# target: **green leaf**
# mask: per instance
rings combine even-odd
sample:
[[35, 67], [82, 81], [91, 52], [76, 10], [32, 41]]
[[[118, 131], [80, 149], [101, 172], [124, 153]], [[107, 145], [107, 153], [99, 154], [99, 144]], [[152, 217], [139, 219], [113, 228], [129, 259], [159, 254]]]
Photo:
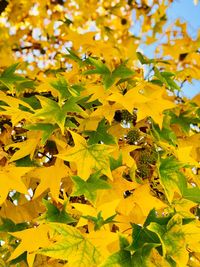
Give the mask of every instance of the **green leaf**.
[[120, 235], [119, 237], [120, 245], [120, 250], [117, 252], [110, 255], [100, 266], [101, 267], [105, 267], [109, 266], [110, 267], [128, 267], [132, 266], [132, 263], [131, 254], [129, 251], [125, 250], [126, 248], [129, 244], [125, 237], [124, 237]]
[[172, 217], [172, 216], [170, 213], [168, 216], [164, 217], [164, 216], [162, 217], [158, 216], [155, 209], [152, 209], [149, 213], [145, 221], [144, 226], [145, 227], [147, 227], [151, 222], [155, 222], [159, 224], [160, 225], [167, 225], [167, 224]]
[[51, 82], [50, 85], [58, 91], [60, 96], [60, 101], [64, 101], [65, 100], [69, 97], [71, 96], [71, 94], [69, 90], [69, 86], [67, 82], [64, 77], [60, 76], [58, 76], [58, 80]]
[[[101, 74], [109, 74], [111, 73], [108, 67], [99, 59], [96, 59], [91, 57], [89, 58], [88, 59], [90, 64], [95, 67], [95, 68], [92, 73]], [[86, 70], [85, 74], [91, 74], [90, 71], [91, 70], [87, 71]]]
[[183, 197], [192, 201], [200, 204], [200, 189], [198, 187], [194, 187], [192, 188], [184, 188], [183, 192], [182, 193]]
[[186, 112], [182, 112], [178, 115], [172, 112], [169, 112], [169, 114], [171, 117], [171, 124], [175, 124], [180, 126], [181, 130], [186, 134], [188, 134], [191, 128], [190, 126], [193, 122], [193, 124], [197, 124], [200, 123], [200, 119], [194, 116], [194, 114], [190, 111], [184, 111]]
[[[37, 96], [42, 106], [42, 108], [35, 111], [34, 117], [38, 117], [42, 119], [47, 122], [47, 121], [53, 123], [51, 124], [57, 123], [63, 134], [64, 132], [66, 116], [67, 118], [67, 112], [77, 112], [79, 113], [84, 111], [76, 104], [77, 99], [72, 97], [67, 100], [64, 105], [60, 107], [57, 102], [50, 99], [46, 97], [41, 96]], [[45, 136], [44, 140], [46, 138]], [[47, 128], [49, 127], [48, 125]]]
[[108, 74], [103, 75], [102, 79], [103, 77], [103, 83], [106, 90], [110, 88], [115, 82], [115, 77], [111, 75], [113, 74], [110, 73]]
[[141, 64], [150, 64], [155, 62], [155, 60], [153, 59], [149, 59], [140, 52], [136, 52], [137, 57]]
[[61, 210], [48, 201], [44, 199], [43, 198], [43, 202], [47, 209], [47, 210], [44, 217], [45, 217], [46, 220], [50, 222], [55, 222], [64, 223], [68, 224], [76, 222], [76, 220], [69, 215], [65, 210], [66, 205], [63, 205], [63, 208]]
[[132, 242], [130, 245], [127, 249], [131, 251], [135, 251], [141, 248], [147, 243], [154, 243], [158, 245], [160, 244], [159, 240], [156, 235], [156, 234], [150, 231], [145, 227], [142, 227], [136, 224], [132, 224]]
[[156, 233], [159, 238], [162, 245], [162, 248], [163, 256], [166, 257], [172, 258], [178, 265], [179, 266], [186, 266], [188, 261], [188, 254], [186, 248], [186, 244], [185, 235], [182, 229], [182, 219], [180, 215], [176, 213], [170, 220], [167, 225], [167, 226], [160, 225], [156, 223], [152, 222], [147, 228], [151, 231], [155, 233]]
[[[140, 267], [159, 266], [157, 265], [151, 265], [150, 255], [153, 249], [157, 247], [159, 245], [154, 243], [150, 243], [148, 244], [144, 244], [144, 246], [136, 251], [133, 255], [132, 258], [132, 264], [129, 266], [136, 267]], [[165, 264], [164, 266], [166, 266]]]
[[115, 159], [112, 157], [109, 158], [110, 162], [110, 168], [112, 172], [113, 170], [118, 168], [119, 167], [123, 165], [122, 158], [122, 154], [121, 152], [118, 159]]
[[16, 82], [20, 82], [31, 81], [19, 75], [13, 73], [16, 71], [16, 70], [19, 64], [20, 63], [15, 63], [17, 64], [14, 64], [5, 69], [1, 74], [0, 79], [0, 83], [4, 84], [9, 90], [13, 91], [14, 85]]
[[132, 70], [126, 67], [125, 64], [123, 64], [119, 65], [112, 73], [112, 76], [116, 78], [118, 78], [125, 79], [130, 77], [134, 75], [132, 74], [136, 73]]
[[115, 81], [117, 78], [121, 79], [125, 79], [131, 77], [134, 73], [135, 72], [125, 66], [125, 63], [123, 63], [117, 67], [114, 71], [111, 72], [109, 69], [101, 60], [92, 58], [88, 58], [88, 63], [93, 66], [95, 67], [95, 69], [91, 69], [84, 72], [83, 74], [87, 75], [90, 74], [99, 74], [102, 76], [103, 82], [105, 89], [109, 89], [115, 82]]
[[84, 61], [82, 61], [82, 59], [71, 49], [66, 48], [66, 49], [69, 53], [70, 54], [65, 56], [65, 57], [70, 58], [79, 64], [79, 66], [83, 66], [84, 65]]
[[97, 217], [91, 216], [90, 215], [86, 216], [82, 216], [82, 217], [91, 221], [94, 223], [94, 230], [96, 231], [100, 229], [103, 225], [110, 223], [114, 223], [115, 221], [113, 220], [116, 215], [116, 214], [113, 215], [104, 220], [104, 219], [101, 214], [102, 214], [102, 211], [100, 211], [97, 215]]
[[41, 108], [40, 102], [39, 102], [37, 98], [33, 95], [33, 96], [26, 97], [22, 97], [22, 100], [27, 103], [35, 110]]
[[174, 133], [170, 127], [170, 119], [172, 118], [166, 115], [165, 115], [163, 119], [163, 122], [162, 129], [160, 129], [159, 125], [154, 122], [152, 122], [152, 127], [151, 131], [154, 137], [155, 138], [159, 141], [161, 140], [170, 144], [171, 145], [176, 146], [177, 142], [177, 137], [175, 133]]
[[26, 222], [22, 223], [15, 224], [13, 221], [7, 218], [1, 218], [2, 224], [0, 226], [0, 232], [12, 232], [21, 231], [27, 228], [28, 226], [28, 224]]
[[111, 187], [108, 183], [100, 178], [100, 172], [95, 172], [97, 173], [94, 173], [85, 181], [78, 176], [72, 176], [71, 178], [75, 186], [74, 189], [73, 194], [72, 192], [71, 196], [77, 196], [84, 195], [87, 199], [93, 203], [95, 202], [97, 194], [97, 190], [101, 190], [110, 189]]
[[160, 72], [154, 65], [154, 73], [157, 78], [170, 89], [173, 91], [175, 90], [179, 90], [180, 92], [180, 87], [170, 78], [176, 75], [170, 72]]
[[47, 123], [35, 123], [37, 124], [32, 124], [24, 126], [23, 128], [33, 131], [41, 131], [43, 132], [41, 140], [42, 145], [43, 144], [45, 144], [48, 139], [52, 134], [54, 131], [54, 130], [58, 128], [56, 125], [54, 125]]
[[15, 165], [18, 167], [32, 167], [39, 166], [39, 164], [35, 161], [30, 159], [30, 155], [26, 156], [22, 158], [15, 161]]
[[161, 73], [163, 77], [167, 78], [172, 77], [176, 76], [175, 75], [174, 73], [170, 72], [163, 71], [162, 73]]
[[71, 266], [81, 267], [92, 266], [97, 266], [101, 261], [101, 256], [98, 250], [94, 247], [92, 243], [79, 232], [79, 230], [69, 225], [56, 223], [52, 223], [51, 226], [60, 236], [62, 239], [52, 244], [54, 245], [44, 248], [43, 248], [38, 251], [38, 253], [54, 258], [62, 260], [67, 260], [70, 267]]
[[76, 84], [71, 86], [69, 85], [64, 77], [60, 75], [57, 75], [58, 78], [59, 79], [50, 83], [52, 87], [56, 89], [59, 93], [59, 102], [61, 103], [69, 98], [73, 96], [74, 97], [80, 96], [80, 92], [85, 89], [80, 85]]
[[115, 144], [115, 140], [113, 136], [107, 133], [107, 131], [109, 127], [106, 123], [106, 120], [104, 119], [100, 121], [96, 130], [97, 131], [84, 131], [84, 135], [85, 134], [89, 136], [89, 140], [88, 143], [89, 145], [96, 144], [100, 142], [103, 142], [105, 144]]
[[173, 156], [169, 156], [169, 157], [160, 160], [159, 172], [160, 182], [164, 189], [167, 198], [170, 203], [172, 202], [174, 194], [174, 192], [178, 192], [181, 193], [181, 190], [179, 182], [179, 178], [181, 174], [179, 170], [180, 168], [184, 166], [184, 164], [180, 162]]

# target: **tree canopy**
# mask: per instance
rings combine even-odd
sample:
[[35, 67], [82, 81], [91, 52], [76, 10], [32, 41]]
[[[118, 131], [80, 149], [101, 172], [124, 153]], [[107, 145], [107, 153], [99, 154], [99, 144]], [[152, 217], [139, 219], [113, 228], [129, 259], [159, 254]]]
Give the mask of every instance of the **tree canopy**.
[[[174, 0], [86, 0], [0, 0], [0, 207], [0, 266], [33, 267], [45, 266], [64, 267], [152, 267], [156, 266], [169, 267], [200, 267], [200, 176], [199, 172], [200, 152], [200, 93], [190, 100], [181, 94], [184, 85], [200, 78], [200, 31], [195, 39], [187, 33], [187, 24], [178, 19], [172, 24], [168, 23], [167, 10]], [[144, 46], [153, 46], [155, 51], [152, 55], [145, 54]]]

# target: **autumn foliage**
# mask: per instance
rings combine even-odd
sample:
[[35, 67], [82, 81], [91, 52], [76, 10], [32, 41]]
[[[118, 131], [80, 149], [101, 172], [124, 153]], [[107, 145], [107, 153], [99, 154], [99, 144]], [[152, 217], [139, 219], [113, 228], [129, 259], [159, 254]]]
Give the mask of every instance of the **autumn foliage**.
[[[173, 0], [136, 1], [132, 0], [28, 0], [0, 0], [0, 194], [0, 266], [33, 267], [45, 266], [60, 267], [110, 267], [185, 267], [200, 267], [200, 225], [199, 221], [200, 185], [199, 167], [200, 155], [200, 138], [199, 134], [200, 114], [200, 94], [189, 100], [181, 94], [181, 89], [195, 79], [200, 80], [200, 33], [194, 40], [187, 33], [186, 23], [177, 20], [172, 25], [168, 23], [166, 12]], [[156, 47], [153, 55], [144, 54], [147, 46]]]

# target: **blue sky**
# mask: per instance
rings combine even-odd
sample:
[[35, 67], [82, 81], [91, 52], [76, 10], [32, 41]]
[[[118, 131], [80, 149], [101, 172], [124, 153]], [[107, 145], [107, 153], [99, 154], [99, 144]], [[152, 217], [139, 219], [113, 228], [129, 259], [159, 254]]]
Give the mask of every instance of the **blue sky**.
[[188, 24], [188, 32], [191, 36], [195, 38], [198, 30], [200, 29], [200, 3], [196, 6], [194, 5], [193, 0], [175, 0], [174, 2], [168, 10], [167, 15], [168, 15], [169, 23], [173, 22], [176, 18], [180, 18], [182, 22], [183, 21], [186, 21]]
[[[187, 30], [190, 35], [192, 38], [196, 38], [198, 30], [200, 30], [200, 3], [196, 6], [194, 5], [193, 0], [176, 0], [171, 6], [168, 10], [167, 15], [168, 15], [169, 23], [172, 23], [175, 19], [180, 18], [181, 21], [186, 21], [188, 24]], [[193, 81], [193, 84], [188, 83], [184, 85], [183, 92], [184, 95], [191, 98], [192, 97], [197, 94], [200, 93], [200, 81]]]
[[[196, 6], [194, 5], [193, 0], [175, 0], [173, 4], [171, 4], [171, 5], [167, 12], [168, 22], [169, 26], [171, 24], [178, 18], [183, 22], [187, 22], [188, 25], [187, 30], [190, 36], [195, 39], [197, 35], [198, 31], [200, 31], [200, 3]], [[182, 89], [183, 91], [183, 95], [188, 97], [191, 98], [197, 94], [200, 93], [200, 81], [198, 81], [194, 80], [192, 84], [189, 83], [185, 83]], [[153, 58], [153, 52], [155, 48], [155, 46], [154, 45], [142, 48], [143, 52], [150, 57], [151, 53]], [[133, 29], [133, 33], [138, 31], [137, 27]], [[137, 25], [136, 26], [140, 27], [141, 26]]]

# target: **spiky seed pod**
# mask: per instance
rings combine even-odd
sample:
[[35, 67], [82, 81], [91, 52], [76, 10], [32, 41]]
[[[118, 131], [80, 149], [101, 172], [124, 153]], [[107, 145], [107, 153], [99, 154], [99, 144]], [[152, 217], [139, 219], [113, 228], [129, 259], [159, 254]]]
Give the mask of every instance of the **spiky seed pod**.
[[146, 149], [141, 151], [139, 159], [140, 162], [146, 164], [155, 164], [158, 158], [158, 154], [156, 150], [155, 149], [155, 148], [151, 149]]
[[138, 165], [137, 169], [137, 173], [139, 176], [140, 177], [144, 179], [149, 178], [151, 174], [151, 172], [150, 168], [148, 164], [142, 164], [142, 163]]
[[130, 131], [129, 131], [127, 135], [127, 139], [129, 144], [133, 144], [137, 141], [138, 141], [140, 137], [140, 133], [139, 130], [135, 129], [134, 129]]
[[134, 111], [132, 115], [129, 111], [125, 110], [122, 110], [122, 116], [121, 114], [122, 121], [131, 122], [135, 122], [137, 120], [137, 116], [135, 112]]

